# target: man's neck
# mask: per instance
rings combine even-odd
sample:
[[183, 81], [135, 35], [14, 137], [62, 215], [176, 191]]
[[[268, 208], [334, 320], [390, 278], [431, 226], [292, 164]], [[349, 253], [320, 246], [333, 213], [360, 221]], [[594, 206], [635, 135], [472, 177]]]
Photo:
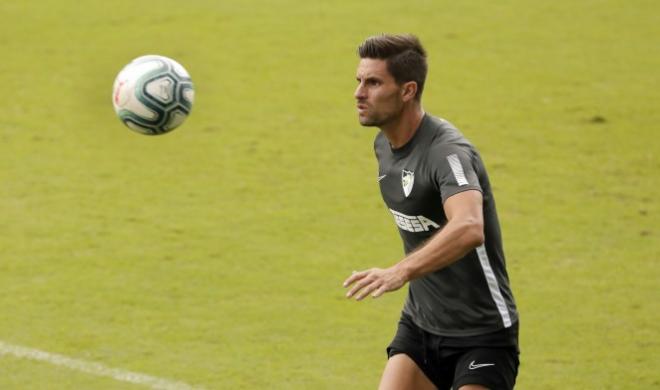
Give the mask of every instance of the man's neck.
[[392, 148], [396, 149], [405, 145], [415, 134], [424, 116], [424, 112], [420, 105], [416, 105], [404, 110], [400, 116], [396, 120], [381, 127], [381, 131], [385, 134]]

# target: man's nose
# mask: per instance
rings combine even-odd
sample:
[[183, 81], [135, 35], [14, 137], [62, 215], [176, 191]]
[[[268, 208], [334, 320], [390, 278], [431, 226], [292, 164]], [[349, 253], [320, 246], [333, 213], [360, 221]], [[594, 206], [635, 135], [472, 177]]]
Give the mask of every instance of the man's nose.
[[357, 99], [363, 99], [366, 97], [366, 93], [365, 88], [364, 88], [362, 83], [360, 83], [357, 87], [354, 93], [354, 97]]

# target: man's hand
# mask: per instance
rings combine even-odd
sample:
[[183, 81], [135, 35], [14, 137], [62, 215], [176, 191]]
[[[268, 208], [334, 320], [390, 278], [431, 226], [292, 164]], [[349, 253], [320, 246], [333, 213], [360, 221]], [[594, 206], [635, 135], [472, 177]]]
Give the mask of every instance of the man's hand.
[[343, 286], [348, 287], [354, 284], [346, 295], [347, 298], [355, 297], [358, 302], [370, 294], [373, 298], [377, 298], [386, 292], [395, 291], [402, 287], [407, 281], [401, 270], [396, 266], [385, 269], [375, 268], [367, 270], [353, 273], [349, 278], [344, 281]]

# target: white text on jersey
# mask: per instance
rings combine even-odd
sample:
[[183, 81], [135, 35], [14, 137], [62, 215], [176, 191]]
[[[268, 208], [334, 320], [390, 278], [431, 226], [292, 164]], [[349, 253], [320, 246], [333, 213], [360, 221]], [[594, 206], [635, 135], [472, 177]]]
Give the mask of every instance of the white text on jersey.
[[436, 228], [440, 228], [440, 225], [433, 221], [423, 216], [409, 216], [398, 212], [394, 210], [389, 209], [393, 216], [396, 224], [400, 229], [411, 232], [416, 232], [429, 231], [431, 227]]

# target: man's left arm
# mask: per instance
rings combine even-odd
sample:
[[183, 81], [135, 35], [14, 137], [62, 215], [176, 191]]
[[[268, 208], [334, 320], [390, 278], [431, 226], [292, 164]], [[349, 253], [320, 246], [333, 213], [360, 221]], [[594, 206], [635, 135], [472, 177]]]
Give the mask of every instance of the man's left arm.
[[376, 298], [387, 292], [398, 290], [409, 281], [446, 267], [461, 258], [471, 250], [483, 244], [484, 240], [483, 217], [483, 197], [480, 191], [470, 189], [453, 195], [446, 199], [443, 206], [447, 219], [445, 226], [432, 237], [429, 241], [396, 264], [386, 269], [374, 268], [354, 273], [342, 283], [344, 287], [352, 287], [345, 296], [361, 300], [370, 294]]

